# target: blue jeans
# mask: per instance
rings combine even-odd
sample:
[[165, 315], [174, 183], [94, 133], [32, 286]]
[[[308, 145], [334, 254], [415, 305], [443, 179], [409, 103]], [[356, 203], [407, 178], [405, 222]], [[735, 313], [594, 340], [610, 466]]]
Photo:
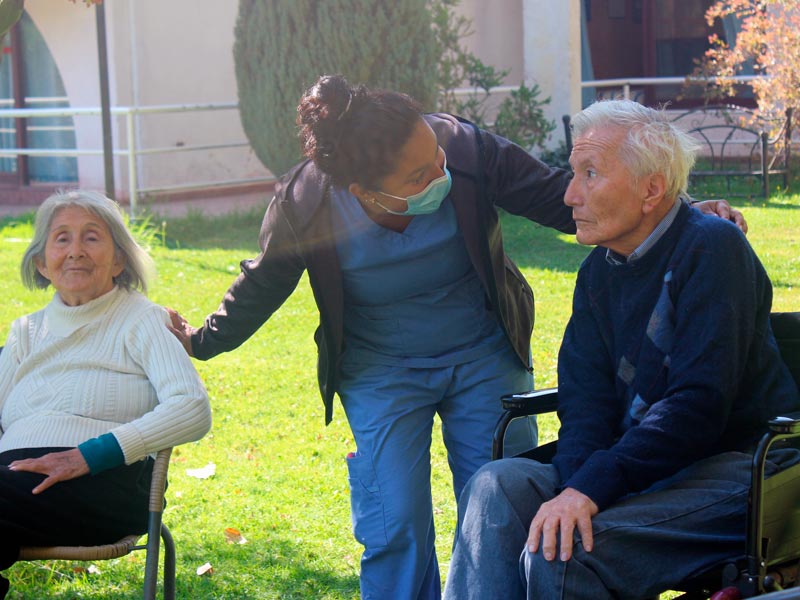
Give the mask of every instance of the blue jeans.
[[[461, 520], [445, 590], [445, 600], [535, 599], [539, 600], [618, 599], [654, 596], [698, 572], [744, 554], [745, 522], [752, 455], [731, 451], [702, 460], [641, 493], [628, 496], [592, 518], [594, 548], [590, 553], [583, 550], [576, 530], [573, 558], [566, 562], [545, 560], [540, 552], [532, 553], [525, 549], [529, 526], [540, 505], [556, 496], [560, 482], [554, 467], [524, 459], [510, 459], [494, 462], [479, 470], [466, 487], [460, 503]], [[798, 460], [795, 450], [770, 453], [769, 474]]]
[[[492, 432], [501, 411], [499, 399], [502, 394], [532, 388], [532, 376], [523, 367], [511, 349], [507, 348], [490, 356], [469, 363], [446, 368], [424, 369], [382, 366], [363, 367], [354, 372], [344, 369], [339, 392], [357, 447], [347, 458], [351, 495], [351, 507], [354, 535], [363, 546], [360, 581], [362, 598], [366, 600], [435, 600], [441, 597], [441, 585], [434, 543], [435, 537], [431, 491], [430, 449], [434, 416], [439, 413], [456, 498], [475, 471], [490, 460]], [[535, 422], [528, 434], [528, 441], [535, 443]]]

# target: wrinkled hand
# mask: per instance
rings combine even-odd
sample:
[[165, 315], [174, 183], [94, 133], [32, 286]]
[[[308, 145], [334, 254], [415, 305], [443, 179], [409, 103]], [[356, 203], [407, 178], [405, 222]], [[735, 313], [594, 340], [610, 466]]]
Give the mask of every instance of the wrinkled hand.
[[722, 199], [715, 199], [696, 203], [692, 205], [705, 214], [714, 215], [732, 221], [746, 234], [749, 229], [743, 215], [740, 211], [732, 208], [726, 200]]
[[541, 544], [543, 554], [546, 560], [554, 560], [558, 549], [558, 540], [561, 540], [560, 559], [566, 561], [572, 557], [573, 535], [576, 526], [580, 534], [584, 550], [590, 552], [593, 547], [593, 539], [591, 519], [598, 513], [598, 507], [589, 497], [574, 489], [566, 488], [555, 498], [541, 505], [531, 524], [526, 544], [529, 551], [536, 552]]
[[168, 307], [165, 307], [169, 315], [172, 325], [167, 327], [176, 337], [181, 343], [189, 356], [194, 356], [191, 343], [191, 336], [195, 331], [183, 317], [176, 311]]
[[46, 454], [41, 457], [14, 461], [7, 467], [12, 471], [24, 471], [42, 474], [47, 476], [41, 483], [32, 490], [32, 494], [39, 494], [58, 482], [73, 479], [88, 474], [89, 468], [80, 451], [76, 448], [70, 450]]

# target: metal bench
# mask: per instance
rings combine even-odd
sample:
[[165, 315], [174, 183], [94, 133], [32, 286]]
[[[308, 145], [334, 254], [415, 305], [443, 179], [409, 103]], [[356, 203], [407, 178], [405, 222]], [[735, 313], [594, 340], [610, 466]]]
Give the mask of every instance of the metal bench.
[[727, 195], [737, 195], [732, 183], [738, 180], [755, 179], [760, 181], [763, 198], [769, 197], [770, 177], [780, 176], [785, 190], [790, 184], [792, 109], [787, 109], [783, 119], [768, 119], [747, 108], [731, 105], [710, 105], [678, 113], [672, 122], [693, 136], [701, 144], [696, 165], [690, 176], [694, 183], [700, 178], [720, 177], [726, 179]]

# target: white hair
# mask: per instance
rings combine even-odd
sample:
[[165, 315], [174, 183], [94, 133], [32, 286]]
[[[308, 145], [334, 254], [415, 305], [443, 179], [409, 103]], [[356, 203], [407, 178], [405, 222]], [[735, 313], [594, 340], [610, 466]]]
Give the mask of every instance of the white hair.
[[36, 214], [34, 236], [23, 256], [21, 267], [21, 279], [29, 289], [46, 288], [52, 283], [38, 271], [37, 264], [44, 261], [46, 243], [53, 217], [62, 209], [68, 207], [80, 207], [99, 217], [109, 228], [118, 258], [122, 259], [124, 263], [123, 271], [113, 280], [115, 284], [125, 289], [138, 289], [146, 293], [149, 280], [154, 269], [152, 260], [148, 254], [135, 240], [127, 228], [121, 211], [117, 203], [98, 192], [77, 190], [65, 192], [58, 192], [48, 197], [40, 206]]
[[674, 126], [664, 111], [650, 108], [630, 100], [609, 100], [594, 103], [573, 117], [571, 123], [574, 137], [578, 139], [593, 129], [604, 127], [619, 127], [628, 130], [619, 148], [619, 158], [627, 167], [636, 180], [657, 173], [664, 174], [666, 182], [665, 195], [669, 198], [676, 198], [687, 191], [688, 177], [694, 165], [698, 144], [690, 135]]

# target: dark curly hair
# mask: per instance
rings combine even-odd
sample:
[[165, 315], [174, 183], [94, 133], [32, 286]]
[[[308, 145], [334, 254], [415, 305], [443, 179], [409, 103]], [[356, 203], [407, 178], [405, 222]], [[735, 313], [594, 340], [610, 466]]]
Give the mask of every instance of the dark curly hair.
[[408, 140], [422, 115], [421, 106], [407, 94], [377, 89], [370, 89], [363, 85], [350, 86], [344, 77], [337, 75], [324, 75], [303, 95], [297, 109], [297, 122], [304, 155], [310, 159], [324, 172], [331, 176], [335, 185], [343, 187], [356, 183], [371, 189], [377, 189], [379, 181], [393, 172], [398, 153]]

